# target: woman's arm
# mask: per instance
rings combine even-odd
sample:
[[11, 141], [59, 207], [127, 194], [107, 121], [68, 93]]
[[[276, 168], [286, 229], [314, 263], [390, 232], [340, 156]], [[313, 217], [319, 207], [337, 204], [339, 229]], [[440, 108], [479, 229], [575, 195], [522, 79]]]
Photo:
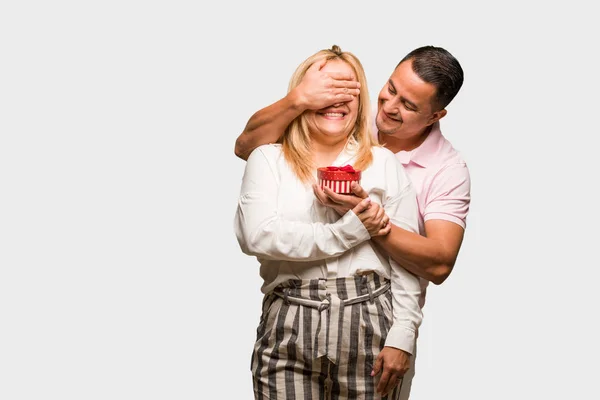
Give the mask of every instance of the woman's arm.
[[[323, 259], [340, 255], [355, 246], [371, 238], [371, 234], [357, 215], [369, 207], [369, 201], [365, 200], [354, 210], [349, 211], [335, 223], [311, 223], [285, 220], [278, 213], [278, 177], [275, 170], [274, 156], [267, 152], [275, 150], [269, 146], [263, 146], [253, 151], [247, 161], [235, 219], [235, 232], [242, 251], [247, 254], [269, 259], [284, 260], [307, 261]], [[379, 224], [376, 220], [372, 225]]]

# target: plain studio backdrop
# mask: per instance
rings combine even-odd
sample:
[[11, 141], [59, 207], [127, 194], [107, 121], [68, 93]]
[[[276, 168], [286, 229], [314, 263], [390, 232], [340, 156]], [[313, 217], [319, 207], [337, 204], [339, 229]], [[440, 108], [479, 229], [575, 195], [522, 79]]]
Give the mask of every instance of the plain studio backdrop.
[[598, 30], [591, 8], [576, 0], [558, 6], [543, 2], [410, 2], [301, 2], [293, 3], [161, 1], [2, 2], [0, 13], [0, 399], [252, 399], [250, 355], [260, 311], [261, 295], [257, 260], [241, 253], [232, 228], [244, 163], [233, 155], [234, 142], [252, 113], [284, 96], [291, 73], [306, 56], [335, 44], [362, 59], [373, 100], [402, 56], [414, 48], [430, 44], [444, 47], [461, 60], [466, 82], [442, 121], [443, 132], [466, 159], [472, 175], [472, 202], [465, 239], [454, 272], [443, 285], [430, 287], [421, 334], [412, 399], [598, 399], [597, 291], [598, 199], [593, 195], [598, 179]]

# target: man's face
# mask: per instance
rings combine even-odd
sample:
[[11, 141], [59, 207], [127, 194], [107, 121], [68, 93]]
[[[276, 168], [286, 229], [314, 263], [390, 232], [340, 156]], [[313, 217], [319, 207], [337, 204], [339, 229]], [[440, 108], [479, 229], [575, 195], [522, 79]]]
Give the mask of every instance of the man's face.
[[436, 91], [435, 86], [422, 80], [412, 69], [412, 59], [399, 64], [380, 92], [378, 98], [378, 110], [376, 120], [378, 131], [384, 134], [391, 135], [399, 139], [408, 139], [421, 134], [427, 126], [432, 124], [444, 115], [445, 110], [440, 117], [440, 111], [434, 114], [433, 101]]

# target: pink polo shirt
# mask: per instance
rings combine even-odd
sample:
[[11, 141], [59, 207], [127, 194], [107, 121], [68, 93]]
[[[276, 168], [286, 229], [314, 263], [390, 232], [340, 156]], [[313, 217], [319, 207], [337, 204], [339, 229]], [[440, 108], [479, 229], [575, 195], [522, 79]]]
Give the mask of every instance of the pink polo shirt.
[[[468, 167], [459, 153], [441, 133], [439, 122], [435, 122], [426, 140], [417, 148], [410, 151], [400, 151], [395, 155], [403, 165], [416, 191], [419, 211], [419, 231], [421, 235], [425, 235], [424, 222], [430, 220], [446, 220], [457, 224], [465, 228], [470, 202], [470, 177]], [[429, 282], [421, 278], [422, 294], [420, 302], [422, 308], [425, 302], [426, 288]], [[377, 139], [377, 129], [374, 127], [374, 134]]]

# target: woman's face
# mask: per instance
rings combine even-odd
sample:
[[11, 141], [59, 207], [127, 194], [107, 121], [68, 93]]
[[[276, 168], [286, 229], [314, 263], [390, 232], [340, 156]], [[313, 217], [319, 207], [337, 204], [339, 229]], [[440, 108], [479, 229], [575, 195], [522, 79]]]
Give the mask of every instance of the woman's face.
[[[316, 111], [312, 110], [308, 111], [306, 115], [308, 126], [312, 135], [319, 134], [329, 137], [331, 139], [336, 138], [345, 139], [353, 131], [358, 115], [359, 102], [358, 97], [354, 97], [350, 102], [340, 103]], [[341, 72], [348, 74], [355, 75], [351, 66], [345, 62], [340, 60], [331, 60], [320, 70], [326, 73]]]

